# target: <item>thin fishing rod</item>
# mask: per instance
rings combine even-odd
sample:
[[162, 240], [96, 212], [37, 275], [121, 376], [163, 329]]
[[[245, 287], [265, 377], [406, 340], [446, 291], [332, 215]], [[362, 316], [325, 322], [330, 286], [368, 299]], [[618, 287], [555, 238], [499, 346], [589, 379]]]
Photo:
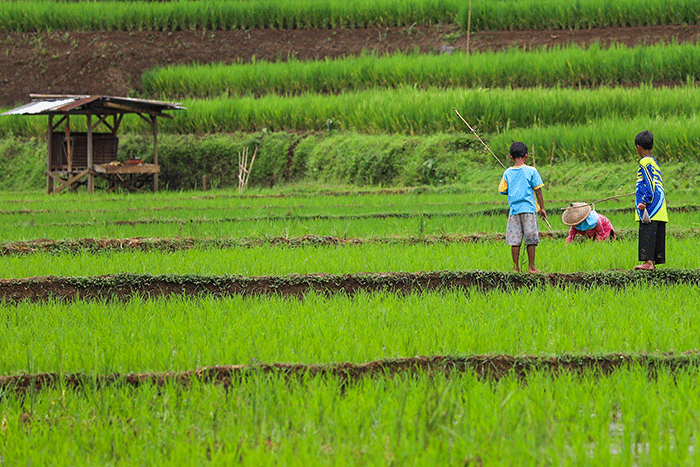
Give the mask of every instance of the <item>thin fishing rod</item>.
[[550, 231], [553, 231], [552, 227], [549, 222], [546, 218], [543, 218], [543, 219], [547, 225]]
[[635, 195], [636, 193], [637, 192], [633, 192], [631, 193], [630, 193], [619, 195], [614, 196], [598, 200], [591, 203], [588, 203], [592, 205], [597, 203], [613, 199], [629, 196]]
[[[619, 195], [609, 197], [605, 198], [589, 203], [585, 203], [580, 206], [593, 206], [597, 203], [599, 203], [605, 201], [619, 198], [629, 196], [635, 195], [637, 193], [633, 192], [631, 193], [630, 193]], [[565, 208], [561, 208], [561, 210], [565, 210], [569, 207]]]
[[[453, 109], [459, 117], [467, 126], [482, 144], [491, 154], [499, 163], [505, 170], [506, 168], [505, 166], [498, 158], [478, 135], [475, 131], [457, 110], [454, 106]], [[546, 218], [543, 219], [551, 231], [553, 230], [550, 224]]]
[[453, 107], [453, 109], [457, 114], [459, 117], [467, 126], [482, 144], [504, 169], [506, 169], [506, 167], [500, 160], [490, 149], [485, 143], [478, 135], [475, 131], [457, 110], [457, 109]]

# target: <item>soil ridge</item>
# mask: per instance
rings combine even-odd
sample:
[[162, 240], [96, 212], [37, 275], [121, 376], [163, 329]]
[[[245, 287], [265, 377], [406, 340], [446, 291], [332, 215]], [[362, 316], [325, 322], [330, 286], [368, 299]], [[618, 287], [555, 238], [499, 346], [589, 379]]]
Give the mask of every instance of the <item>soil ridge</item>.
[[127, 300], [133, 297], [155, 298], [177, 296], [279, 296], [302, 299], [310, 293], [327, 295], [384, 292], [400, 294], [456, 290], [468, 291], [509, 290], [544, 288], [601, 287], [624, 288], [641, 284], [660, 286], [679, 284], [700, 285], [700, 269], [658, 269], [654, 271], [619, 270], [590, 272], [533, 274], [479, 270], [463, 271], [395, 272], [344, 274], [295, 274], [283, 276], [227, 276], [122, 274], [87, 277], [67, 277], [51, 276], [0, 280], [0, 299], [6, 303], [89, 300]]
[[237, 384], [249, 376], [255, 374], [279, 374], [289, 379], [322, 376], [338, 378], [342, 390], [364, 378], [380, 378], [393, 377], [399, 374], [410, 374], [434, 377], [438, 375], [473, 374], [479, 379], [498, 380], [508, 376], [514, 376], [523, 381], [531, 373], [544, 370], [555, 376], [567, 373], [583, 374], [592, 372], [596, 376], [608, 375], [616, 371], [642, 368], [653, 378], [661, 368], [667, 371], [697, 371], [700, 362], [697, 350], [691, 350], [678, 354], [670, 353], [661, 355], [637, 354], [574, 355], [550, 356], [473, 355], [467, 356], [435, 355], [373, 361], [359, 364], [346, 362], [323, 364], [279, 363], [266, 363], [250, 365], [217, 365], [180, 372], [166, 372], [96, 375], [89, 375], [82, 373], [46, 373], [0, 376], [0, 391], [24, 393], [60, 388], [81, 390], [91, 385], [102, 387], [112, 385], [123, 385], [137, 387], [145, 385], [168, 386], [175, 384], [186, 387], [196, 380], [210, 384], [218, 384], [227, 387]]

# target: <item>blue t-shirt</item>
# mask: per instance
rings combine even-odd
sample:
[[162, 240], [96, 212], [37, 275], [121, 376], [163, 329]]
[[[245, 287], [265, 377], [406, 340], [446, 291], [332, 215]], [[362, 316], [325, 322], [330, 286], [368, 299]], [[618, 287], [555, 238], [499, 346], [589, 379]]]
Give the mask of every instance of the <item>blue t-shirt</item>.
[[542, 187], [544, 184], [539, 173], [536, 168], [525, 165], [518, 167], [510, 167], [504, 172], [503, 177], [499, 185], [499, 193], [508, 196], [508, 201], [510, 208], [509, 216], [524, 213], [537, 213], [534, 190]]

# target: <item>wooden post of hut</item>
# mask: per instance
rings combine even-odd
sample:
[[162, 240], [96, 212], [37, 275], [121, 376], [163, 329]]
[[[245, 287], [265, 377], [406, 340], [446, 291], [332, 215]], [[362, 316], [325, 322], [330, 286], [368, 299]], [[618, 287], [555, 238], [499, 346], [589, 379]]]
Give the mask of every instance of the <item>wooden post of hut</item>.
[[[86, 148], [87, 166], [89, 170], [87, 176], [87, 189], [89, 193], [94, 193], [94, 169], [93, 148], [94, 150], [93, 142], [93, 138], [92, 115], [88, 113], [87, 118], [87, 129]], [[116, 155], [116, 144], [115, 149], [113, 156], [114, 156], [113, 160], [117, 160]]]
[[[154, 142], [154, 164], [158, 166], [158, 130], [157, 119], [155, 116], [151, 116], [153, 134]], [[158, 192], [158, 174], [157, 172], [153, 174], [153, 188], [154, 192]]]
[[[51, 166], [52, 150], [51, 138], [53, 125], [53, 115], [49, 115], [48, 121], [47, 142], [46, 170], [46, 174], [49, 174]], [[54, 185], [53, 182], [53, 178], [47, 175], [46, 182], [46, 188], [47, 194], [53, 192]]]

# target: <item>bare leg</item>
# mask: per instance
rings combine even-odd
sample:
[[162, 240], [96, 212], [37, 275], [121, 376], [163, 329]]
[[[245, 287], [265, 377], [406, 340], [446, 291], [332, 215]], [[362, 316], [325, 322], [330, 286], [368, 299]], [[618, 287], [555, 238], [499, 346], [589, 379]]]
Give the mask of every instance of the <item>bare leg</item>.
[[528, 257], [528, 272], [533, 273], [538, 273], [541, 271], [538, 271], [535, 267], [535, 260], [536, 246], [538, 245], [527, 245], [526, 249]]
[[634, 269], [640, 270], [654, 270], [655, 268], [654, 263], [652, 260], [648, 260], [642, 264], [638, 265], [635, 266]]
[[512, 246], [511, 249], [512, 257], [514, 265], [514, 269], [513, 267], [514, 272], [520, 272], [519, 262], [520, 250], [520, 246]]

